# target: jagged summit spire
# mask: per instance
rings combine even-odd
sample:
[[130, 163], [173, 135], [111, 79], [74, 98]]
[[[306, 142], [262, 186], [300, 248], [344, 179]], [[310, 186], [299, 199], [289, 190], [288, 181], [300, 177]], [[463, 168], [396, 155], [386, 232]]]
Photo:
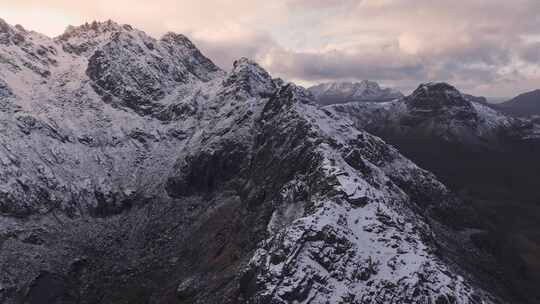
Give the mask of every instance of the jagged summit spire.
[[422, 90], [420, 91], [439, 91], [443, 90], [449, 92], [460, 93], [458, 89], [456, 87], [449, 84], [445, 82], [441, 82], [431, 81], [432, 82], [428, 82], [420, 84], [418, 88], [414, 91]]
[[160, 40], [163, 42], [171, 44], [180, 45], [192, 50], [197, 49], [197, 48], [193, 42], [186, 36], [182, 34], [169, 31], [162, 36]]
[[253, 66], [257, 68], [262, 69], [255, 61], [250, 59], [246, 57], [240, 57], [240, 58], [234, 61], [233, 64], [233, 69], [239, 69], [246, 66]]
[[164, 40], [176, 40], [181, 41], [186, 40], [190, 41], [190, 39], [186, 36], [184, 34], [178, 33], [172, 31], [168, 31], [163, 35], [161, 39]]
[[233, 62], [233, 68], [227, 78], [225, 79], [224, 84], [238, 95], [249, 95], [270, 96], [276, 89], [276, 85], [268, 72], [263, 68], [253, 61], [245, 57], [241, 57]]
[[420, 115], [420, 113], [444, 113], [458, 111], [460, 114], [456, 116], [467, 119], [476, 117], [476, 111], [470, 100], [463, 95], [456, 87], [444, 82], [431, 82], [422, 84], [410, 95], [405, 98], [405, 102], [410, 109]]
[[21, 25], [17, 25], [13, 26], [8, 23], [4, 20], [0, 18], [0, 45], [5, 44], [10, 44], [12, 43], [17, 45], [25, 41], [24, 36], [28, 33]]
[[77, 26], [69, 25], [66, 29], [63, 34], [58, 37], [60, 39], [68, 39], [71, 37], [80, 35], [84, 33], [89, 33], [98, 34], [110, 32], [133, 31], [133, 27], [131, 25], [125, 24], [122, 25], [110, 19], [105, 21], [93, 21], [89, 23], [87, 22], [81, 25]]

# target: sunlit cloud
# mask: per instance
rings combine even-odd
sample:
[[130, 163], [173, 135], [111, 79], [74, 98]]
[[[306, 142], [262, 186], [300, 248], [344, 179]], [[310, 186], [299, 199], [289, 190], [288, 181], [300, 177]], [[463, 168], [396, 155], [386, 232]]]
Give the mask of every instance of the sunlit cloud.
[[68, 24], [76, 25], [87, 21], [112, 19], [120, 23], [129, 23], [157, 37], [167, 31], [181, 32], [191, 37], [202, 50], [219, 65], [228, 70], [235, 59], [244, 55], [257, 60], [275, 76], [308, 85], [323, 81], [371, 79], [409, 91], [420, 82], [435, 80], [448, 81], [471, 93], [492, 96], [503, 95], [507, 96], [540, 87], [540, 0], [464, 0], [460, 1], [402, 0], [278, 0], [274, 1], [222, 0], [189, 1], [185, 0], [115, 0], [74, 1], [62, 0], [0, 0], [0, 17], [13, 24], [19, 23], [28, 28], [53, 36], [59, 35]]

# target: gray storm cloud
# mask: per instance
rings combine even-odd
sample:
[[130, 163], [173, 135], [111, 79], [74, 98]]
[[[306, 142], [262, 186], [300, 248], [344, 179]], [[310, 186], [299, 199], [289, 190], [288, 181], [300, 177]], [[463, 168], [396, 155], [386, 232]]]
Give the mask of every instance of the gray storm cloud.
[[0, 0], [0, 17], [11, 23], [20, 23], [29, 28], [51, 35], [59, 34], [68, 23], [80, 23], [90, 20], [114, 19], [122, 23], [129, 23], [156, 36], [170, 30], [185, 33], [210, 57], [218, 64], [227, 69], [237, 57], [246, 56], [257, 60], [274, 75], [306, 84], [311, 84], [322, 81], [370, 79], [412, 90], [419, 82], [433, 80], [448, 81], [472, 93], [493, 96], [510, 96], [523, 91], [540, 87], [540, 0], [517, 0], [513, 1], [493, 0], [434, 1], [422, 0], [278, 0], [274, 1], [220, 0], [192, 1], [166, 0], [143, 1], [139, 0], [95, 1], [37, 0]]

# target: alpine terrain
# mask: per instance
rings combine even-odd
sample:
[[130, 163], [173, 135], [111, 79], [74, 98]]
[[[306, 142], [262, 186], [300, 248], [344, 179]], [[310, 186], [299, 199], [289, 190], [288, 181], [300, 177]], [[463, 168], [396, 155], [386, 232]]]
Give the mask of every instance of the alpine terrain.
[[478, 247], [496, 257], [498, 266], [486, 266], [486, 269], [499, 269], [502, 278], [516, 298], [515, 302], [537, 303], [540, 299], [540, 293], [537, 288], [540, 283], [540, 251], [539, 216], [540, 183], [537, 177], [540, 170], [538, 155], [540, 151], [540, 126], [532, 120], [507, 116], [487, 105], [484, 99], [461, 93], [454, 87], [445, 83], [427, 83], [419, 86], [411, 95], [395, 101], [383, 103], [351, 103], [323, 107], [331, 116], [350, 120], [356, 127], [381, 137], [422, 167], [431, 171], [447, 185], [480, 216], [471, 231], [471, 237]]
[[[474, 211], [431, 173], [419, 167], [381, 139], [366, 132], [358, 119], [337, 114], [338, 108], [320, 109], [310, 91], [273, 77], [257, 64], [241, 57], [228, 73], [215, 66], [185, 36], [169, 32], [157, 40], [130, 26], [107, 21], [71, 27], [54, 39], [0, 20], [0, 303], [435, 303], [507, 303], [511, 296], [498, 275], [475, 266], [493, 258], [473, 243], [471, 225], [477, 220]], [[472, 105], [450, 88], [426, 85], [402, 103], [381, 103], [368, 118], [382, 115], [389, 123], [398, 118], [392, 113], [407, 113], [406, 132], [416, 132], [414, 125], [422, 122], [449, 138], [463, 131], [465, 142], [501, 141], [493, 128], [518, 124], [519, 133], [507, 136], [533, 136], [533, 129], [519, 120], [508, 120], [481, 106]], [[425, 116], [446, 107], [455, 102], [452, 112], [459, 119], [447, 121], [440, 127]], [[395, 124], [383, 125], [384, 132], [402, 132]], [[475, 132], [468, 132], [468, 124], [477, 124]], [[386, 114], [389, 107], [399, 109]]]
[[365, 81], [354, 83], [348, 82], [326, 83], [314, 86], [308, 89], [313, 95], [317, 102], [323, 105], [347, 103], [347, 102], [358, 101], [379, 102], [395, 100], [403, 97], [403, 93], [391, 88], [381, 88], [378, 83], [372, 81], [364, 80]]

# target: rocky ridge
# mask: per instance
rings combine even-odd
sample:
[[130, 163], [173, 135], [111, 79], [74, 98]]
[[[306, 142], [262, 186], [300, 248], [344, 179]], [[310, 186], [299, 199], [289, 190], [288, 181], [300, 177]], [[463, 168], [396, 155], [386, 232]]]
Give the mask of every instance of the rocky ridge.
[[406, 138], [408, 133], [410, 138], [429, 138], [449, 143], [456, 143], [479, 147], [487, 147], [493, 150], [500, 146], [501, 141], [519, 140], [529, 138], [537, 138], [540, 133], [539, 127], [528, 120], [509, 117], [480, 102], [478, 98], [460, 92], [454, 87], [445, 83], [427, 83], [421, 85], [410, 95], [399, 100], [382, 103], [350, 103], [325, 107], [325, 109], [337, 115], [345, 115], [354, 121], [357, 127], [365, 129], [384, 138], [397, 137]]
[[540, 167], [537, 155], [540, 147], [540, 126], [534, 120], [508, 116], [492, 108], [480, 99], [462, 93], [446, 83], [429, 83], [421, 85], [410, 95], [398, 101], [383, 103], [352, 103], [328, 106], [323, 108], [330, 116], [351, 120], [357, 128], [362, 128], [382, 138], [420, 166], [432, 172], [464, 200], [473, 211], [468, 213], [481, 215], [475, 221], [470, 237], [483, 250], [495, 256], [496, 260], [483, 265], [480, 259], [472, 264], [478, 269], [496, 270], [495, 276], [506, 282], [500, 287], [508, 289], [512, 296], [509, 303], [535, 303], [540, 299], [540, 295], [536, 287], [540, 279], [535, 261], [540, 257], [537, 249], [538, 213], [538, 190], [540, 185], [535, 177]]
[[415, 302], [438, 303], [488, 303], [497, 301], [474, 276], [436, 252], [453, 230], [441, 215], [460, 208], [461, 204], [432, 174], [417, 167], [384, 141], [359, 129], [349, 119], [341, 119], [319, 109], [308, 90], [273, 79], [264, 69], [248, 59], [237, 60], [230, 74], [219, 70], [182, 35], [168, 34], [158, 41], [129, 26], [108, 21], [69, 28], [65, 34], [54, 39], [0, 22], [0, 114], [1, 128], [0, 172], [0, 300], [4, 303], [317, 303], [398, 303]]

